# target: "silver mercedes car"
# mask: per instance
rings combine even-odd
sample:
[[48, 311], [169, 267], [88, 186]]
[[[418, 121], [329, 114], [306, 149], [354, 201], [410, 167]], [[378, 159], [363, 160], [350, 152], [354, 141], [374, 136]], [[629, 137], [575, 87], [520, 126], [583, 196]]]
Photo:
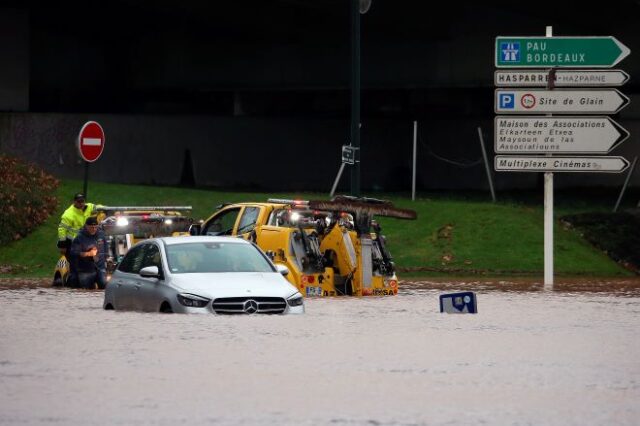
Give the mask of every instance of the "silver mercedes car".
[[171, 313], [260, 314], [277, 314], [304, 313], [303, 297], [296, 288], [283, 277], [289, 272], [284, 265], [276, 265], [254, 244], [239, 238], [201, 236], [154, 238], [142, 241], [131, 248], [115, 270], [106, 287], [103, 308], [108, 309]]

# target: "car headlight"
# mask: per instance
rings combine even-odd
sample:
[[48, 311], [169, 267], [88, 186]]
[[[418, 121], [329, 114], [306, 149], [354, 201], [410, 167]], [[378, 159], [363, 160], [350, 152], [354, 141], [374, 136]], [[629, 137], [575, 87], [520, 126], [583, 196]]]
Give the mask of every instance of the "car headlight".
[[128, 226], [129, 225], [129, 221], [128, 220], [126, 217], [118, 217], [116, 221], [116, 225], [122, 227]]
[[287, 302], [289, 306], [294, 307], [298, 306], [303, 305], [303, 298], [301, 294], [299, 293], [294, 294], [294, 295], [287, 299]]
[[193, 307], [200, 308], [204, 307], [209, 303], [210, 299], [191, 294], [177, 294], [177, 298], [180, 304], [189, 307]]

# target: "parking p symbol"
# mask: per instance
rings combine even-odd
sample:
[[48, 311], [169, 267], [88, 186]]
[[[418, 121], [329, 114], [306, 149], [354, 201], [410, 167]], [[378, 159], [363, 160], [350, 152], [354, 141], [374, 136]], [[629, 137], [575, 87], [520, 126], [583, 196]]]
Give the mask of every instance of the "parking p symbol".
[[513, 93], [500, 93], [499, 96], [499, 108], [502, 109], [513, 109], [514, 107], [514, 101], [515, 97]]

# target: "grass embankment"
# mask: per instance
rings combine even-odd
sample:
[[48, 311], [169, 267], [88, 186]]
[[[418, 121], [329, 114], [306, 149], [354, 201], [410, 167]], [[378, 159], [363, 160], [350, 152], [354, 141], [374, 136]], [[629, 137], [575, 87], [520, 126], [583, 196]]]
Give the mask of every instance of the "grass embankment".
[[[380, 218], [382, 228], [401, 275], [433, 274], [484, 275], [543, 275], [543, 209], [540, 200], [524, 202], [513, 199], [496, 203], [460, 196], [435, 195], [413, 201], [404, 197], [385, 194], [381, 196], [393, 200], [397, 206], [417, 210], [418, 220], [414, 221]], [[269, 197], [327, 198], [327, 194], [288, 194], [238, 193], [178, 188], [93, 183], [89, 184], [89, 201], [110, 205], [193, 205], [193, 218], [207, 218], [221, 202], [262, 201]], [[22, 276], [45, 277], [51, 275], [57, 259], [56, 234], [60, 215], [70, 205], [72, 195], [82, 187], [82, 181], [62, 181], [57, 191], [59, 202], [58, 208], [44, 224], [27, 237], [0, 248], [0, 265], [12, 265], [13, 273], [0, 276]], [[555, 230], [555, 272], [562, 275], [623, 276], [631, 274], [588, 243], [576, 231], [563, 228], [556, 219]], [[584, 203], [571, 203], [556, 207], [556, 217], [566, 214], [603, 210], [608, 207]]]
[[[435, 274], [445, 272], [463, 275], [473, 274], [494, 275], [543, 275], [544, 262], [543, 211], [542, 204], [530, 205], [514, 201], [495, 203], [441, 198], [415, 202], [398, 201], [397, 205], [416, 208], [420, 220], [414, 223], [384, 220], [384, 229], [389, 239], [393, 254], [399, 269], [409, 272], [429, 271]], [[554, 224], [554, 272], [561, 275], [622, 276], [631, 274], [586, 241], [575, 231], [562, 226], [557, 219]], [[567, 213], [567, 207], [556, 210], [556, 218]], [[579, 206], [568, 209], [573, 212], [581, 211], [585, 206]], [[397, 244], [402, 240], [402, 248]]]
[[561, 219], [579, 231], [584, 238], [596, 247], [608, 253], [609, 257], [640, 274], [640, 212], [635, 208], [634, 210], [613, 213], [607, 212], [592, 212], [565, 216]]

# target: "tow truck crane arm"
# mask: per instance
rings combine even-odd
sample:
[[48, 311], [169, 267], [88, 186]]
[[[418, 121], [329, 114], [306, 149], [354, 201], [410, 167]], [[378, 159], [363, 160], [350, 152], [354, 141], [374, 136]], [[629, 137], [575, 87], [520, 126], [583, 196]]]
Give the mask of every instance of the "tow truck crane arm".
[[400, 219], [415, 220], [417, 217], [416, 211], [394, 207], [392, 203], [387, 201], [369, 198], [360, 198], [345, 196], [338, 196], [331, 200], [310, 200], [308, 203], [309, 208], [321, 210], [337, 211], [343, 211], [353, 213], [357, 216], [364, 214], [370, 217], [374, 215], [398, 218]]

